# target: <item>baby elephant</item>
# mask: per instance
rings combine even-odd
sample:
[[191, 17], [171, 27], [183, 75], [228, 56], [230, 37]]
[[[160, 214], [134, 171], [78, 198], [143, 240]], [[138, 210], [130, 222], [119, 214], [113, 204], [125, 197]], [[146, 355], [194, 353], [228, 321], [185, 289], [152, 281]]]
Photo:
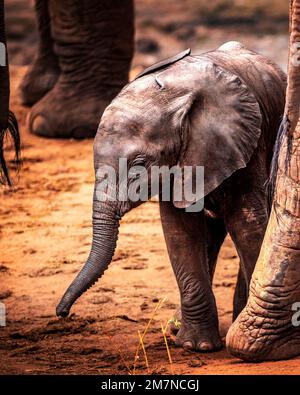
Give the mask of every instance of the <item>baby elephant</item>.
[[[146, 169], [150, 180], [153, 166], [204, 167], [204, 210], [193, 212], [187, 209], [199, 199], [195, 193], [191, 198], [174, 199], [177, 184], [171, 179], [173, 191], [170, 201], [160, 200], [160, 213], [168, 252], [180, 290], [182, 318], [181, 327], [177, 335], [177, 344], [185, 348], [202, 351], [212, 351], [221, 347], [216, 306], [211, 284], [219, 251], [227, 232], [231, 236], [240, 257], [240, 268], [234, 300], [234, 318], [246, 304], [250, 279], [259, 253], [269, 216], [269, 208], [266, 184], [269, 174], [273, 148], [284, 107], [286, 80], [284, 73], [268, 59], [247, 49], [237, 42], [230, 42], [211, 52], [196, 56], [187, 51], [147, 69], [134, 81], [126, 86], [106, 110], [102, 118], [94, 144], [94, 153], [96, 177], [93, 205], [93, 241], [90, 254], [86, 263], [63, 297], [57, 308], [57, 316], [67, 316], [73, 303], [102, 276], [112, 259], [117, 243], [119, 222], [123, 215], [142, 202], [116, 197], [113, 182], [108, 182], [104, 192], [99, 193], [99, 187], [105, 181], [99, 169], [109, 166], [116, 170], [118, 179], [119, 158], [126, 158], [128, 169], [138, 165]], [[124, 193], [131, 189], [139, 174], [120, 184], [118, 192]], [[190, 176], [183, 179], [183, 186], [196, 176], [194, 170]]]

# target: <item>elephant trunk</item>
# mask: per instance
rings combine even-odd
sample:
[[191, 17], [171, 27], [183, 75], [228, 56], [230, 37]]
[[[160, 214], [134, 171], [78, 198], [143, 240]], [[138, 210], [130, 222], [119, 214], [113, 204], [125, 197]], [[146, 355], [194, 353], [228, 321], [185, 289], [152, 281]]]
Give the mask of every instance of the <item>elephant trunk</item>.
[[116, 246], [118, 235], [119, 222], [120, 218], [117, 212], [117, 204], [113, 202], [99, 202], [94, 193], [93, 216], [93, 239], [90, 254], [87, 261], [75, 279], [69, 287], [57, 307], [56, 312], [58, 316], [66, 317], [69, 313], [71, 307], [76, 300], [102, 276], [104, 272], [108, 267], [113, 257]]

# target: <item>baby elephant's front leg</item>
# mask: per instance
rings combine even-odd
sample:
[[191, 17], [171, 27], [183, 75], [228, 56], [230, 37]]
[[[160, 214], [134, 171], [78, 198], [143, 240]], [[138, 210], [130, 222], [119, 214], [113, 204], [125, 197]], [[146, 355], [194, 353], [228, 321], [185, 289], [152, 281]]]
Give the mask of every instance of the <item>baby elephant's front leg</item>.
[[196, 213], [188, 213], [183, 209], [176, 209], [171, 202], [160, 202], [160, 209], [163, 228], [168, 251], [172, 265], [180, 291], [182, 316], [181, 327], [177, 335], [176, 344], [185, 348], [202, 351], [211, 351], [219, 349], [222, 345], [218, 328], [218, 318], [214, 295], [212, 291], [207, 261], [207, 251], [205, 232], [205, 225], [204, 212]]

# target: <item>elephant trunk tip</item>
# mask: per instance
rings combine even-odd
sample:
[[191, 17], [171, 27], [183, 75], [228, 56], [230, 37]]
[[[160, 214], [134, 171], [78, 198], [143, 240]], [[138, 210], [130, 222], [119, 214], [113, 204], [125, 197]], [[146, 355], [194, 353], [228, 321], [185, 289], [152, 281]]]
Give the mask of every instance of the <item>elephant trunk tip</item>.
[[62, 317], [65, 318], [69, 315], [70, 311], [71, 308], [75, 300], [73, 295], [67, 290], [65, 294], [64, 294], [56, 308], [56, 314], [58, 317]]
[[99, 278], [103, 273], [98, 274], [89, 281], [83, 285], [80, 281], [80, 277], [83, 273], [80, 273], [70, 286], [60, 301], [56, 308], [56, 314], [58, 317], [62, 317], [66, 318], [69, 315], [71, 308], [76, 300], [87, 290], [95, 284]]
[[69, 315], [70, 309], [66, 304], [64, 301], [64, 298], [63, 298], [56, 308], [56, 314], [58, 317], [62, 317], [65, 318]]

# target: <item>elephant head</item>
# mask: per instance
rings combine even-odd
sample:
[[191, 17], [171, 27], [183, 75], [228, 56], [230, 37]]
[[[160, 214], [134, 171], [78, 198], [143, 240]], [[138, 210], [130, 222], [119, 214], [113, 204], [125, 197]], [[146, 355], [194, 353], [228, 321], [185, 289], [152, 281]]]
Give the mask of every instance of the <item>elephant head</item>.
[[4, 155], [4, 141], [7, 134], [11, 135], [15, 150], [17, 169], [20, 163], [19, 157], [20, 149], [20, 138], [17, 121], [13, 113], [9, 109], [9, 98], [10, 94], [9, 81], [9, 72], [7, 58], [4, 15], [4, 1], [0, 0], [0, 183], [11, 185], [11, 182], [7, 166]]
[[[113, 187], [109, 184], [103, 194], [109, 199], [101, 199], [98, 192], [98, 187], [102, 181], [100, 168], [108, 165], [116, 169], [118, 179], [118, 162], [120, 158], [127, 158], [128, 170], [133, 166], [139, 165], [148, 170], [148, 184], [151, 180], [150, 170], [153, 165], [173, 167], [200, 166], [205, 167], [204, 196], [215, 189], [235, 171], [246, 166], [258, 144], [264, 119], [258, 99], [237, 74], [218, 65], [207, 56], [186, 56], [174, 63], [161, 65], [146, 72], [139, 78], [126, 86], [107, 108], [102, 118], [94, 143], [94, 160], [96, 179], [93, 206], [93, 240], [90, 254], [86, 263], [66, 292], [57, 308], [57, 315], [66, 316], [75, 300], [101, 277], [111, 261], [116, 247], [119, 223], [123, 215], [142, 202], [123, 201], [110, 199], [114, 194]], [[183, 196], [181, 200], [173, 200], [174, 206], [185, 209], [202, 197], [195, 195], [189, 199]], [[248, 51], [238, 47], [233, 50], [256, 58]], [[180, 187], [175, 181], [172, 186], [175, 195], [176, 189]], [[130, 191], [132, 180], [123, 187]], [[230, 62], [230, 52], [224, 53]], [[192, 180], [184, 179], [183, 186]]]

